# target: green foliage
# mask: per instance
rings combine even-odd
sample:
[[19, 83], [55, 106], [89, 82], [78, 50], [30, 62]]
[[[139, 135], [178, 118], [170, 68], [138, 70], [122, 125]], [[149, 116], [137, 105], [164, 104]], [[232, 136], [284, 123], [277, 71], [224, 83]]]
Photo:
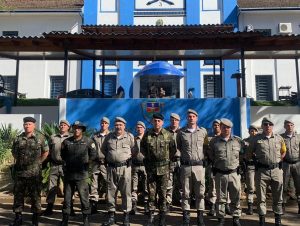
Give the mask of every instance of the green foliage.
[[57, 99], [48, 99], [38, 98], [36, 99], [18, 99], [17, 102], [17, 106], [58, 106], [59, 104], [59, 100]]

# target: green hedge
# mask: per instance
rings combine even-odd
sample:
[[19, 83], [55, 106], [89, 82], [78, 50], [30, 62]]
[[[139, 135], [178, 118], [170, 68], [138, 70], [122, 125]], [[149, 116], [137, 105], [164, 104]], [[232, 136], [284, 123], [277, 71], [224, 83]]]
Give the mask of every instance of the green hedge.
[[42, 98], [39, 98], [35, 99], [18, 99], [17, 102], [17, 106], [58, 106], [59, 104], [59, 100], [57, 99], [50, 99]]

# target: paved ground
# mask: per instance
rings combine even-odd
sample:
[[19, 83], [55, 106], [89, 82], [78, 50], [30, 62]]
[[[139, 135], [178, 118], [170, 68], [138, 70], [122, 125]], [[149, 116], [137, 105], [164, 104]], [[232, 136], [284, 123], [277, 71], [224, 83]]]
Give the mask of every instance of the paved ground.
[[[12, 198], [11, 194], [0, 193], [0, 225], [8, 225], [13, 220], [14, 216], [12, 209]], [[296, 226], [300, 225], [300, 215], [297, 214], [298, 208], [295, 200], [291, 200], [289, 204], [286, 209], [286, 213], [283, 217], [283, 225], [290, 226]], [[55, 213], [50, 217], [41, 217], [41, 226], [59, 225], [61, 218], [62, 198], [58, 198], [55, 207]], [[180, 226], [182, 221], [181, 209], [178, 207], [174, 207], [170, 213], [167, 218], [167, 225], [173, 225]], [[91, 226], [98, 226], [105, 221], [105, 213], [104, 211], [105, 207], [104, 203], [99, 205], [100, 214], [95, 215], [91, 216]], [[80, 204], [78, 198], [75, 201], [75, 209], [77, 216], [70, 218], [70, 225], [82, 225], [82, 220], [80, 210]], [[258, 225], [258, 215], [248, 216], [243, 213], [241, 220], [241, 224], [244, 226], [251, 226]], [[136, 215], [131, 217], [131, 226], [146, 225], [147, 217], [142, 214], [141, 212]], [[24, 225], [30, 225], [31, 218], [30, 209], [26, 204], [26, 208], [24, 214]], [[205, 219], [206, 226], [212, 226], [217, 224], [217, 220], [215, 218], [206, 216]], [[274, 225], [274, 215], [269, 211], [266, 220], [268, 226]], [[118, 211], [117, 216], [117, 225], [122, 225], [122, 213]], [[191, 217], [192, 215], [191, 221], [192, 225], [196, 225], [196, 212], [192, 211]], [[226, 221], [225, 225], [232, 225], [231, 217], [226, 217]], [[245, 211], [246, 205], [242, 202], [243, 211]], [[43, 197], [42, 201], [45, 203], [45, 199]], [[46, 204], [43, 204], [44, 209]], [[271, 207], [270, 203], [268, 206]]]

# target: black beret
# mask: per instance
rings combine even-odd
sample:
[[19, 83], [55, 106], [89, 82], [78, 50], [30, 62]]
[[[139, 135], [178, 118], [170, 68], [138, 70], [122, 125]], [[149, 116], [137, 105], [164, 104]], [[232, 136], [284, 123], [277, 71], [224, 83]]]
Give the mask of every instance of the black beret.
[[32, 122], [35, 123], [36, 121], [36, 119], [32, 117], [28, 116], [29, 117], [24, 117], [23, 120], [24, 123], [28, 122]]
[[162, 114], [158, 113], [154, 113], [152, 117], [153, 118], [157, 119], [164, 120], [164, 116]]
[[71, 126], [74, 127], [82, 128], [83, 133], [85, 130], [86, 132], [86, 127], [83, 123], [79, 121], [75, 121], [73, 125]]

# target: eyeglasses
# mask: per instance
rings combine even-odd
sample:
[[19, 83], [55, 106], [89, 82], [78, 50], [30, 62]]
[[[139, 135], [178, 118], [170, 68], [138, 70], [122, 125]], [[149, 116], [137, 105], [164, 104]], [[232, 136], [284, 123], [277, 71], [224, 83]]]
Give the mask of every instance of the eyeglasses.
[[273, 124], [271, 123], [263, 123], [264, 126], [273, 126]]

